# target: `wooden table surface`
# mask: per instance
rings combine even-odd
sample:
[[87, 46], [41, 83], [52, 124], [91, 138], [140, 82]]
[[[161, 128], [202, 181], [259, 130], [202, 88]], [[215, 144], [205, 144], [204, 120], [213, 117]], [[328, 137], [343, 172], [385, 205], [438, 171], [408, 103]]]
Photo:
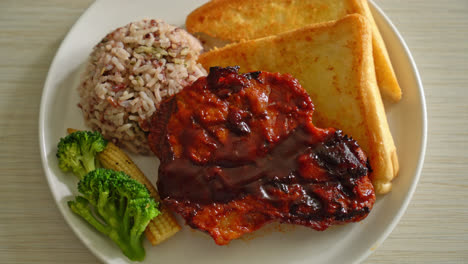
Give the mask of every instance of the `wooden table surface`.
[[[426, 95], [428, 114], [428, 146], [422, 176], [414, 196], [402, 220], [383, 244], [367, 259], [364, 263], [468, 263], [468, 57], [468, 0], [463, 0], [375, 0], [394, 23], [408, 44], [420, 71]], [[55, 53], [66, 33], [92, 1], [54, 0], [1, 0], [0, 5], [0, 263], [94, 263], [99, 262], [77, 238], [62, 217], [55, 204], [46, 182], [40, 160], [38, 138], [38, 115], [41, 95], [48, 70]]]

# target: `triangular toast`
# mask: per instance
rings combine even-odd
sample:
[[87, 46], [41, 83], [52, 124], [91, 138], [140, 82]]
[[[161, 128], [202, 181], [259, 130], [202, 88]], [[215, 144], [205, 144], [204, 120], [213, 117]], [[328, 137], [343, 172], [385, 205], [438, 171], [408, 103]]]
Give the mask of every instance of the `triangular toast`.
[[368, 156], [372, 170], [371, 178], [377, 193], [387, 193], [391, 188], [391, 181], [398, 172], [398, 163], [395, 145], [388, 125], [384, 108], [376, 82], [372, 56], [371, 33], [371, 26], [366, 18], [357, 14], [349, 15], [338, 21], [314, 25], [278, 35], [243, 42], [234, 44], [202, 54], [199, 58], [199, 62], [207, 69], [212, 66], [228, 66], [239, 65], [242, 72], [247, 72], [261, 70], [272, 72], [289, 73], [297, 79], [310, 95], [315, 105], [314, 123], [320, 127], [333, 127], [341, 129], [347, 134], [355, 138]]
[[383, 40], [372, 15], [366, 0], [235, 0], [212, 0], [189, 14], [186, 20], [187, 30], [192, 34], [197, 33], [206, 40], [222, 43], [236, 42], [274, 35], [313, 24], [326, 22], [339, 19], [348, 14], [362, 14], [371, 22], [373, 39], [373, 53], [378, 85], [383, 98], [392, 102], [398, 102], [401, 97], [401, 91], [394, 72]]

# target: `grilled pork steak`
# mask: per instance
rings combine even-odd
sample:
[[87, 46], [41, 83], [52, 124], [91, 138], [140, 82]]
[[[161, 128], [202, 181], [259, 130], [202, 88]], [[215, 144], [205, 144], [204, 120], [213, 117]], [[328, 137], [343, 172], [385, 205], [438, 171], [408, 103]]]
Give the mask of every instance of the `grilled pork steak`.
[[246, 233], [251, 232], [272, 221], [304, 225], [322, 231], [331, 225], [359, 221], [367, 216], [375, 201], [374, 189], [368, 177], [369, 170], [366, 156], [355, 141], [332, 128], [320, 129], [312, 124], [313, 103], [298, 81], [290, 75], [264, 72], [238, 73], [238, 67], [219, 68], [214, 66], [207, 77], [202, 77], [190, 86], [163, 102], [151, 121], [149, 139], [151, 149], [160, 158], [159, 177], [157, 184], [160, 195], [166, 205], [182, 216], [191, 227], [208, 232], [220, 246]]

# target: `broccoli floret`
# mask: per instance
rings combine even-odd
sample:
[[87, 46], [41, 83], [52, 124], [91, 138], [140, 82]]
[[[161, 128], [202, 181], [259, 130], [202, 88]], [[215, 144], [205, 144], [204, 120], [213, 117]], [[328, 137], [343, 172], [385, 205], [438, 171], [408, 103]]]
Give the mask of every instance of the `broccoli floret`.
[[70, 134], [63, 138], [61, 138], [58, 144], [56, 156], [57, 156], [59, 163], [59, 167], [61, 170], [66, 172], [71, 171], [81, 179], [85, 175], [99, 166], [98, 161], [96, 158], [96, 154], [104, 150], [107, 144], [107, 142], [99, 132], [83, 131], [78, 131]]
[[71, 210], [82, 217], [99, 231], [108, 236], [118, 245], [126, 256], [131, 260], [142, 261], [145, 256], [145, 251], [142, 244], [143, 233], [150, 220], [159, 215], [158, 204], [150, 196], [149, 192], [144, 185], [132, 179], [124, 173], [102, 168], [99, 168], [87, 174], [78, 182], [78, 190], [84, 196], [78, 196], [75, 201], [69, 201], [68, 204]]

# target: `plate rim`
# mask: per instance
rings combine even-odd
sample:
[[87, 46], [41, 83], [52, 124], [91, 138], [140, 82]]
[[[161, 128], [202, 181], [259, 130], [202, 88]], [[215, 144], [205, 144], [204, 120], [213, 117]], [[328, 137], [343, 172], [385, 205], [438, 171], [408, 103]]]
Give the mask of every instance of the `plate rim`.
[[[411, 185], [397, 213], [389, 225], [384, 230], [375, 242], [373, 247], [362, 253], [360, 257], [355, 260], [354, 263], [360, 263], [369, 257], [387, 238], [398, 224], [405, 213], [414, 194], [420, 178], [424, 162], [427, 144], [427, 109], [424, 89], [418, 69], [408, 46], [396, 27], [389, 18], [377, 4], [372, 0], [368, 0], [372, 12], [377, 12], [388, 26], [400, 43], [404, 50], [404, 54], [408, 60], [411, 67], [412, 73], [416, 81], [419, 94], [418, 98], [421, 105], [422, 124], [421, 135], [421, 147], [419, 151], [419, 157], [415, 173], [412, 178]], [[76, 225], [72, 225], [65, 213], [61, 208], [57, 194], [54, 192], [51, 180], [52, 174], [48, 165], [46, 147], [45, 130], [46, 106], [45, 99], [50, 92], [52, 79], [51, 74], [52, 70], [57, 68], [58, 59], [65, 48], [63, 44], [67, 42], [78, 25], [80, 25], [87, 15], [88, 11], [94, 8], [99, 1], [94, 1], [85, 10], [69, 29], [66, 35], [61, 42], [59, 47], [55, 53], [51, 64], [47, 73], [46, 81], [44, 83], [40, 104], [38, 133], [41, 162], [48, 186], [57, 207], [68, 226], [70, 227], [76, 236], [87, 249], [102, 262], [108, 263], [109, 259], [98, 251], [93, 248], [81, 238]]]
[[89, 243], [85, 243], [78, 231], [77, 226], [70, 224], [70, 221], [65, 213], [61, 208], [57, 195], [53, 190], [52, 182], [50, 178], [52, 174], [49, 170], [47, 159], [45, 133], [45, 120], [46, 112], [45, 114], [46, 106], [45, 99], [50, 89], [52, 80], [51, 73], [53, 69], [57, 68], [57, 64], [59, 59], [58, 55], [62, 53], [65, 48], [64, 43], [67, 43], [70, 38], [77, 27], [86, 16], [89, 10], [95, 7], [100, 0], [96, 0], [89, 5], [69, 29], [66, 34], [66, 35], [62, 40], [59, 47], [55, 53], [52, 62], [49, 67], [41, 96], [41, 100], [39, 114], [38, 126], [39, 130], [38, 133], [41, 162], [49, 190], [53, 197], [57, 208], [67, 225], [78, 239], [88, 250], [90, 252], [103, 263], [109, 263], [108, 259], [90, 246]]

